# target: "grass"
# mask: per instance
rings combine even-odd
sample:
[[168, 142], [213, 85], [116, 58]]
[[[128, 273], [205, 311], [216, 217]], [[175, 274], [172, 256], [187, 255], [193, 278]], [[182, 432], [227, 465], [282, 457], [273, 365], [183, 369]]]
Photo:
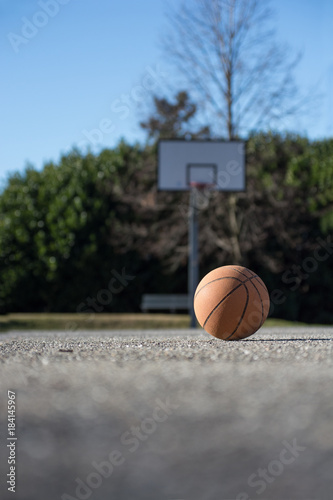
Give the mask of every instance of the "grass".
[[0, 316], [0, 331], [5, 331], [11, 329], [41, 329], [54, 330], [52, 329], [73, 331], [85, 329], [89, 329], [93, 330], [98, 329], [131, 329], [164, 328], [185, 328], [189, 327], [189, 316], [186, 314], [151, 314], [115, 313], [105, 314], [49, 313], [17, 313]]
[[[14, 314], [0, 315], [0, 331], [19, 330], [66, 330], [71, 331], [92, 329], [90, 330], [105, 329], [111, 330], [116, 329], [158, 329], [169, 328], [174, 329], [189, 328], [190, 324], [190, 320], [188, 314], [164, 314], [154, 313], [150, 314], [136, 313], [85, 314], [68, 313], [12, 313]], [[274, 326], [280, 327], [297, 326], [301, 327], [307, 325], [304, 323], [300, 323], [279, 319], [269, 318], [264, 325], [269, 327]]]

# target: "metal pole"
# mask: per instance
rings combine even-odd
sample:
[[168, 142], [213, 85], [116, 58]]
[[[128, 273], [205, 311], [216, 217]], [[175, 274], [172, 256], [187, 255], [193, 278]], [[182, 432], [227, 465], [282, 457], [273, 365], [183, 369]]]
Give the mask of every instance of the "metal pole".
[[192, 188], [190, 192], [189, 221], [189, 243], [188, 280], [188, 286], [190, 302], [189, 305], [189, 312], [191, 320], [190, 325], [194, 329], [197, 325], [196, 317], [194, 312], [193, 301], [196, 288], [198, 284], [198, 275], [199, 277], [198, 266], [199, 262], [198, 257], [198, 212], [196, 194], [196, 190]]

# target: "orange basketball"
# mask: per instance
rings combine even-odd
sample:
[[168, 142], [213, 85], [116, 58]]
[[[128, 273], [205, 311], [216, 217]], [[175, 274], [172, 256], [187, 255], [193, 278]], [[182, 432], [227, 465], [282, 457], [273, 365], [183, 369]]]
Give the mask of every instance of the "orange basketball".
[[244, 267], [232, 265], [217, 268], [210, 272], [202, 279], [197, 287], [194, 298], [194, 309], [199, 324], [209, 333], [215, 337], [225, 340], [238, 340], [243, 339], [253, 334], [261, 327], [268, 315], [270, 304], [269, 294], [263, 281], [252, 271]]

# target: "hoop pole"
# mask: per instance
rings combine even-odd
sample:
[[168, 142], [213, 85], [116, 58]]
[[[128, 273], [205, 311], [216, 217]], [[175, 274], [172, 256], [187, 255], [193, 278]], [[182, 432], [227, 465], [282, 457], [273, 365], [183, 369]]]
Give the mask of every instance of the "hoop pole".
[[190, 303], [189, 304], [190, 324], [191, 328], [196, 328], [197, 324], [193, 302], [195, 291], [198, 284], [198, 278], [199, 274], [198, 269], [199, 264], [198, 255], [198, 212], [196, 196], [196, 190], [192, 188], [190, 192], [189, 219], [189, 243], [188, 247], [189, 251], [188, 276], [188, 286]]

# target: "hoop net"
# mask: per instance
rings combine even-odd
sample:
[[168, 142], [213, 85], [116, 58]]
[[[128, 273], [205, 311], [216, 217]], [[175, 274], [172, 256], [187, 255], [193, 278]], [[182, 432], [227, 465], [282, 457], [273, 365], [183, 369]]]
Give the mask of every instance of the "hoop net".
[[209, 204], [209, 201], [211, 197], [211, 193], [214, 189], [216, 183], [208, 183], [193, 181], [189, 182], [190, 190], [190, 214], [193, 210], [195, 211], [207, 208]]

